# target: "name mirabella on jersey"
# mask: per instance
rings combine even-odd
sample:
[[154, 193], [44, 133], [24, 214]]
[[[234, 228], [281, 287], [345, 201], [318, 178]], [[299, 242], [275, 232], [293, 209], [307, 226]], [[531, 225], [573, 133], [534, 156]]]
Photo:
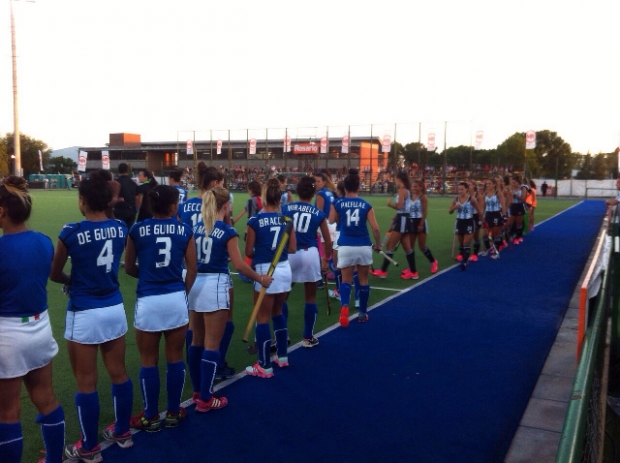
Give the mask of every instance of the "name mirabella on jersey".
[[316, 216], [318, 216], [320, 211], [315, 207], [307, 204], [301, 204], [293, 203], [287, 205], [289, 211], [293, 211], [304, 212], [312, 214]]

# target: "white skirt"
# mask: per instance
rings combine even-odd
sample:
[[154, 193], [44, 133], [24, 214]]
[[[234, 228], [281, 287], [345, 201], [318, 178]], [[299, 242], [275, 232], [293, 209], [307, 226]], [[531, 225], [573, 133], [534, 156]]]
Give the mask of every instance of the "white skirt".
[[[289, 292], [291, 288], [292, 277], [291, 268], [288, 260], [278, 263], [272, 275], [274, 279], [270, 286], [266, 289], [266, 294], [276, 294]], [[256, 272], [260, 275], [267, 274], [270, 264], [267, 263], [256, 264]], [[261, 283], [255, 282], [254, 287], [255, 291], [260, 291], [262, 287]]]
[[338, 250], [338, 254], [337, 267], [340, 269], [357, 265], [368, 266], [372, 264], [372, 246], [340, 246]]
[[127, 331], [128, 327], [123, 303], [112, 306], [78, 311], [67, 311], [66, 316], [66, 323], [64, 336], [68, 341], [72, 341], [83, 344], [100, 344], [122, 337]]
[[337, 251], [339, 248], [338, 244], [338, 240], [340, 233], [340, 231], [335, 231], [334, 233], [334, 237], [332, 243], [332, 250]]
[[320, 260], [318, 249], [315, 247], [298, 250], [293, 254], [289, 254], [289, 261], [292, 274], [292, 282], [300, 283], [311, 282], [315, 282], [321, 279]]
[[228, 273], [198, 273], [195, 282], [190, 291], [189, 298], [189, 309], [198, 312], [212, 312], [224, 309], [229, 309], [230, 305], [229, 297], [230, 277]]
[[24, 317], [0, 317], [0, 379], [7, 379], [23, 377], [29, 372], [47, 365], [58, 352], [58, 346], [53, 336], [47, 310], [35, 317]]
[[187, 324], [189, 320], [188, 309], [188, 303], [185, 291], [178, 291], [172, 293], [141, 297], [137, 299], [134, 312], [134, 327], [142, 331], [151, 332], [160, 332], [170, 330], [181, 327]]

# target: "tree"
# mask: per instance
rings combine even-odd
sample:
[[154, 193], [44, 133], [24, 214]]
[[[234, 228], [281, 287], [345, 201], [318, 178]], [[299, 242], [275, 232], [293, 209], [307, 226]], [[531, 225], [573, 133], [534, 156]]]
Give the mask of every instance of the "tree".
[[540, 174], [545, 177], [555, 178], [557, 172], [558, 178], [570, 177], [572, 169], [576, 164], [576, 160], [572, 153], [571, 145], [567, 143], [555, 132], [546, 130], [537, 132], [536, 137], [536, 147], [534, 151], [540, 168]]
[[[29, 175], [40, 171], [38, 151], [41, 150], [44, 167], [49, 161], [50, 154], [51, 150], [46, 143], [45, 143], [20, 132], [20, 140], [21, 162], [25, 178], [28, 178]], [[5, 145], [8, 156], [14, 154], [14, 138], [12, 133], [8, 133], [1, 139]]]
[[10, 158], [8, 154], [6, 144], [3, 138], [0, 138], [0, 175], [4, 175], [13, 174], [10, 172], [11, 166]]
[[66, 157], [58, 156], [56, 157], [51, 157], [48, 164], [44, 167], [46, 167], [46, 172], [51, 173], [68, 174], [72, 174], [77, 168], [77, 163], [70, 158]]

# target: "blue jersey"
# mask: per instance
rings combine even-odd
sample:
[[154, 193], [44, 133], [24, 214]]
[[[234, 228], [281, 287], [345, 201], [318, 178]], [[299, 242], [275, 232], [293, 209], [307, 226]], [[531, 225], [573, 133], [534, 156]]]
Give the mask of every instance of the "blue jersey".
[[202, 196], [201, 196], [187, 200], [183, 203], [184, 204], [179, 206], [178, 215], [180, 221], [188, 225], [192, 228], [202, 221], [201, 213], [202, 201]]
[[[253, 264], [267, 263], [271, 263], [273, 259], [281, 237], [286, 227], [286, 222], [280, 213], [272, 212], [262, 212], [257, 215], [250, 218], [247, 225], [253, 229], [255, 233], [255, 239], [254, 248], [255, 252], [253, 260]], [[287, 246], [285, 246], [279, 261], [280, 262], [288, 260]]]
[[338, 240], [338, 246], [368, 246], [372, 244], [369, 235], [366, 222], [368, 213], [372, 209], [372, 205], [366, 201], [358, 197], [350, 198], [344, 197], [338, 199], [334, 205], [335, 209], [339, 216], [340, 226], [340, 234]]
[[103, 221], [86, 221], [66, 224], [59, 234], [59, 239], [65, 246], [71, 259], [71, 283], [69, 291], [69, 301], [67, 309], [71, 311], [78, 311], [115, 305], [122, 303], [122, 299], [117, 278], [120, 258], [124, 248], [127, 229], [123, 221], [110, 219]]
[[[324, 199], [322, 211], [325, 216], [329, 217], [331, 206], [335, 199], [333, 193], [325, 187], [316, 193], [316, 197], [320, 196]], [[317, 202], [315, 197], [315, 207]]]
[[188, 193], [186, 189], [179, 185], [173, 185], [173, 187], [177, 189], [179, 193], [179, 206], [180, 206], [186, 201], [188, 197]]
[[236, 230], [222, 221], [217, 220], [208, 236], [205, 235], [206, 230], [202, 222], [195, 227], [194, 231], [197, 254], [198, 268], [198, 273], [229, 273], [229, 265], [228, 267], [229, 255], [227, 245], [229, 240], [238, 236]]
[[282, 213], [293, 220], [297, 249], [304, 249], [312, 247], [318, 247], [317, 232], [321, 224], [325, 219], [325, 215], [317, 208], [305, 202], [295, 202], [283, 206]]
[[150, 218], [136, 224], [130, 229], [129, 234], [134, 243], [139, 264], [139, 275], [137, 289], [137, 296], [140, 297], [165, 294], [186, 290], [182, 275], [184, 258], [188, 243], [193, 235], [191, 228], [187, 224], [181, 223], [174, 218], [162, 219]]
[[0, 237], [0, 317], [29, 317], [39, 314], [48, 308], [46, 285], [51, 270], [51, 266], [54, 250], [51, 240], [43, 234], [33, 231], [25, 231], [20, 233], [6, 234]]

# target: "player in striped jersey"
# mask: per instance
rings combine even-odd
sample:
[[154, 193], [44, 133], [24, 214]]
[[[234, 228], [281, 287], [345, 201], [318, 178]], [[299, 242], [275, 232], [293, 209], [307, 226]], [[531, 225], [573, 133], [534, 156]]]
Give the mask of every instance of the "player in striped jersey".
[[[503, 192], [497, 190], [496, 181], [492, 178], [485, 180], [485, 192], [483, 197], [484, 201], [480, 204], [483, 206], [484, 228], [483, 239], [485, 250], [481, 255], [486, 255], [491, 250], [492, 255], [496, 259], [502, 243], [502, 235], [503, 217], [506, 211]], [[494, 247], [492, 251], [489, 234], [493, 239]]]
[[460, 182], [457, 187], [458, 195], [449, 207], [449, 213], [451, 214], [457, 211], [457, 215], [455, 227], [455, 233], [459, 241], [460, 249], [460, 253], [462, 257], [461, 266], [461, 270], [466, 270], [468, 260], [471, 250], [470, 246], [474, 231], [474, 214], [476, 211], [480, 212], [479, 206], [475, 199], [469, 194], [469, 186], [467, 182]]

